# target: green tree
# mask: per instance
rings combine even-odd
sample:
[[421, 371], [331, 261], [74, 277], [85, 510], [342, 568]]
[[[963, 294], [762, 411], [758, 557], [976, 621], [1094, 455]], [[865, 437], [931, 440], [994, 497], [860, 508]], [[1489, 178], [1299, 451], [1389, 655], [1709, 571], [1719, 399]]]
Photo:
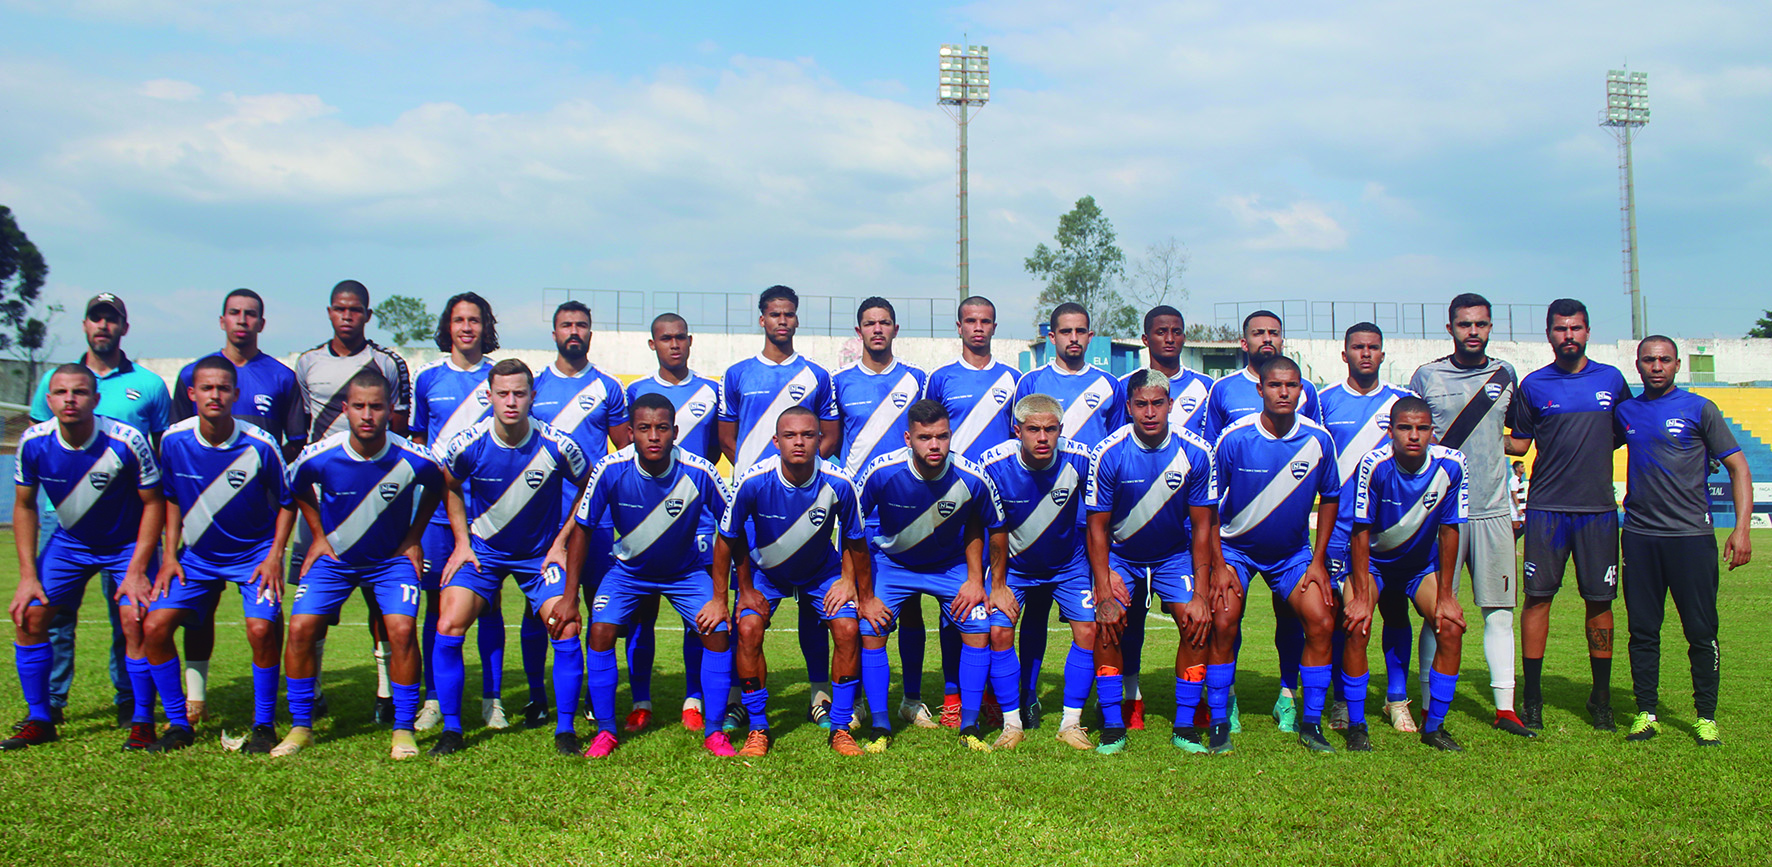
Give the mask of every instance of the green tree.
[[1772, 310], [1765, 310], [1765, 316], [1759, 319], [1751, 330], [1745, 335], [1749, 338], [1772, 338]]
[[0, 205], [0, 350], [23, 354], [30, 367], [27, 381], [34, 383], [37, 377], [37, 367], [54, 347], [54, 342], [49, 340], [49, 324], [62, 309], [58, 304], [46, 308], [44, 317], [33, 316], [32, 312], [39, 301], [49, 269], [42, 254], [18, 225], [10, 208]]
[[1116, 236], [1111, 223], [1096, 204], [1091, 195], [1078, 200], [1074, 208], [1060, 218], [1056, 235], [1056, 250], [1041, 242], [1024, 263], [1025, 270], [1046, 284], [1039, 295], [1035, 326], [1048, 320], [1051, 310], [1064, 302], [1077, 302], [1090, 312], [1094, 331], [1110, 337], [1130, 338], [1138, 334], [1141, 326], [1138, 311], [1126, 302], [1114, 288], [1114, 282], [1125, 275], [1125, 255], [1115, 243]]
[[436, 327], [436, 317], [425, 310], [425, 303], [418, 298], [402, 295], [389, 295], [375, 309], [374, 321], [377, 327], [391, 334], [395, 346], [407, 347], [422, 343], [428, 344], [434, 336]]

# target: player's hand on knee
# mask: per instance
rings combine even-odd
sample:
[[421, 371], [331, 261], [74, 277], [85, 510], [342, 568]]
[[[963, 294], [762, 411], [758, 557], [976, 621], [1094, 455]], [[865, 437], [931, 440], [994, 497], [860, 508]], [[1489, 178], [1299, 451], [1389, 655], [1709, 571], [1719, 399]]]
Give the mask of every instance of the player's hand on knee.
[[36, 601], [40, 605], [48, 606], [48, 600], [39, 581], [31, 579], [21, 580], [9, 608], [9, 614], [15, 627], [23, 628], [25, 618], [32, 601]]
[[1346, 632], [1354, 635], [1365, 636], [1369, 635], [1373, 612], [1373, 607], [1369, 599], [1363, 603], [1358, 598], [1351, 598], [1343, 602], [1343, 627]]
[[257, 588], [257, 596], [261, 601], [280, 602], [283, 594], [284, 584], [284, 571], [282, 559], [273, 552], [272, 556], [256, 565], [251, 583]]
[[445, 564], [441, 574], [440, 586], [447, 586], [455, 575], [468, 563], [472, 563], [478, 571], [480, 564], [471, 547], [458, 545]]
[[1219, 610], [1229, 610], [1232, 606], [1231, 599], [1242, 599], [1242, 588], [1235, 571], [1226, 563], [1221, 562], [1214, 565], [1211, 570], [1210, 591], [1212, 608]]
[[1131, 603], [1131, 595], [1129, 587], [1123, 576], [1116, 571], [1110, 570], [1110, 579], [1108, 585], [1112, 598], [1118, 601], [1122, 607], [1129, 607]]
[[849, 604], [857, 602], [856, 591], [853, 580], [849, 578], [841, 578], [835, 581], [822, 600], [823, 609], [825, 616], [834, 616]]
[[985, 603], [988, 597], [981, 580], [967, 579], [957, 590], [950, 605], [949, 615], [956, 622], [963, 622], [973, 609]]
[[1014, 594], [1007, 586], [994, 587], [989, 594], [989, 604], [992, 609], [1003, 613], [1013, 622], [1019, 622], [1020, 608]]
[[858, 615], [860, 619], [872, 625], [878, 634], [885, 634], [890, 628], [892, 621], [892, 616], [879, 598], [870, 594], [857, 600]]
[[1096, 621], [1098, 633], [1112, 643], [1117, 643], [1126, 621], [1126, 605], [1111, 594], [1107, 598], [1099, 600], [1096, 607]]
[[747, 589], [739, 589], [736, 610], [740, 615], [747, 610], [753, 612], [763, 619], [766, 625], [769, 618], [769, 607], [762, 594], [753, 588]]
[[707, 601], [697, 614], [695, 620], [698, 632], [703, 635], [710, 635], [716, 632], [721, 624], [725, 624], [730, 616], [726, 600], [720, 595]]
[[1197, 592], [1190, 601], [1180, 606], [1182, 617], [1182, 633], [1189, 645], [1195, 647], [1204, 647], [1209, 642], [1213, 625], [1212, 613], [1203, 596]]
[[1435, 609], [1436, 617], [1436, 634], [1450, 626], [1455, 627], [1461, 633], [1465, 630], [1466, 624], [1462, 608], [1458, 601], [1449, 596], [1437, 600]]

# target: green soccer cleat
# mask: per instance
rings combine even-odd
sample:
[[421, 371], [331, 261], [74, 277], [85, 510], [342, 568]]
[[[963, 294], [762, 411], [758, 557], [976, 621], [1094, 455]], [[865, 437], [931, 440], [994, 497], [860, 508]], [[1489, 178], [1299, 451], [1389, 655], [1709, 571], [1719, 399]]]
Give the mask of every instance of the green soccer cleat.
[[1298, 711], [1293, 697], [1282, 694], [1277, 698], [1271, 714], [1277, 724], [1280, 731], [1292, 733], [1298, 732]]
[[1659, 732], [1659, 725], [1656, 714], [1638, 711], [1634, 716], [1626, 736], [1626, 741], [1646, 741], [1656, 736]]
[[1103, 729], [1100, 743], [1094, 750], [1101, 755], [1115, 755], [1123, 752], [1127, 746], [1127, 730], [1122, 728]]
[[1695, 739], [1698, 746], [1703, 747], [1721, 746], [1721, 742], [1717, 724], [1714, 719], [1699, 718], [1696, 722], [1694, 728]]
[[1242, 728], [1240, 720], [1240, 710], [1237, 695], [1233, 692], [1230, 696], [1230, 701], [1228, 711], [1229, 729], [1229, 733], [1234, 734], [1238, 734], [1242, 733]]
[[1177, 727], [1172, 730], [1172, 745], [1185, 753], [1203, 755], [1208, 753], [1208, 749], [1204, 743], [1200, 729], [1190, 726], [1186, 727]]
[[1335, 753], [1334, 747], [1326, 739], [1323, 732], [1321, 722], [1317, 723], [1303, 723], [1299, 726], [1298, 739], [1300, 745], [1313, 752], [1326, 753]]

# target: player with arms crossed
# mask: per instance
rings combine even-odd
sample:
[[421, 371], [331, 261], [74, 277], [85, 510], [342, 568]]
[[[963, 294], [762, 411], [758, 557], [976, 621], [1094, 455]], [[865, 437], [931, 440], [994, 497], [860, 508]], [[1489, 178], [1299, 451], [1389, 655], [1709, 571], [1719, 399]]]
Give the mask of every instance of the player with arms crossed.
[[[634, 607], [646, 595], [662, 595], [703, 641], [701, 680], [707, 696], [725, 696], [729, 690], [732, 668], [726, 574], [711, 570], [713, 538], [728, 504], [727, 491], [713, 464], [676, 447], [676, 410], [662, 395], [640, 396], [631, 408], [633, 443], [598, 462], [580, 498], [568, 540], [570, 561], [582, 562], [589, 531], [609, 513], [619, 537], [609, 572], [603, 578], [592, 605], [588, 665], [589, 691], [599, 731], [583, 755], [591, 759], [609, 756], [618, 745], [614, 706], [617, 678], [614, 643], [619, 626], [630, 621]], [[559, 639], [580, 623], [576, 600], [580, 570], [569, 566], [563, 597], [547, 620], [550, 634]], [[704, 749], [717, 756], [736, 755], [718, 720], [710, 715], [704, 720]]]
[[[19, 582], [8, 610], [16, 629], [15, 654], [21, 692], [28, 709], [24, 723], [0, 748], [12, 750], [45, 743], [58, 738], [50, 707], [50, 624], [62, 608], [78, 609], [90, 577], [102, 570], [123, 577], [111, 599], [118, 603], [125, 642], [126, 669], [133, 689], [132, 724], [124, 750], [146, 749], [154, 742], [153, 705], [155, 677], [167, 684], [169, 702], [182, 714], [182, 694], [176, 662], [151, 672], [144, 653], [142, 619], [151, 595], [157, 544], [165, 517], [160, 471], [147, 436], [129, 425], [93, 414], [99, 400], [97, 377], [83, 364], [63, 364], [48, 376], [46, 401], [55, 418], [32, 425], [21, 435], [15, 470], [14, 536], [19, 562]], [[39, 555], [37, 498], [40, 485], [57, 511], [59, 524]]]
[[[442, 610], [434, 659], [444, 731], [428, 754], [441, 757], [463, 749], [461, 712], [465, 677], [463, 647], [466, 628], [497, 602], [505, 577], [514, 577], [529, 605], [544, 618], [550, 617], [565, 589], [567, 523], [562, 492], [580, 490], [590, 468], [573, 439], [530, 417], [534, 379], [526, 363], [508, 358], [493, 365], [486, 380], [493, 413], [451, 439], [440, 456], [448, 479], [446, 505], [453, 534], [453, 551], [441, 570]], [[584, 662], [575, 628], [555, 643], [556, 750], [564, 755], [578, 755], [579, 745], [574, 726]]]
[[[250, 734], [243, 742], [247, 753], [268, 753], [278, 742], [274, 727], [283, 640], [282, 598], [285, 560], [295, 515], [290, 503], [285, 466], [277, 441], [257, 425], [238, 423], [233, 413], [238, 403], [236, 366], [224, 356], [211, 355], [196, 362], [184, 400], [196, 410], [198, 416], [175, 423], [162, 440], [161, 457], [167, 505], [164, 554], [145, 628], [148, 664], [156, 675], [169, 664], [178, 668], [173, 634], [180, 625], [214, 618], [219, 599], [230, 582], [238, 586], [253, 663], [253, 719]], [[193, 741], [177, 685], [157, 684], [171, 726], [150, 750], [180, 749]], [[239, 746], [224, 736], [224, 746]]]
[[1104, 723], [1098, 753], [1117, 754], [1127, 746], [1127, 728], [1122, 709], [1124, 689], [1119, 646], [1132, 598], [1156, 592], [1182, 631], [1175, 662], [1177, 714], [1171, 743], [1187, 752], [1204, 751], [1193, 718], [1206, 676], [1203, 666], [1213, 619], [1204, 594], [1196, 592], [1195, 576], [1211, 570], [1220, 559], [1211, 534], [1217, 497], [1210, 447], [1191, 431], [1172, 429], [1169, 424], [1169, 388], [1166, 376], [1146, 368], [1135, 373], [1127, 385], [1127, 413], [1132, 421], [1104, 439], [1091, 455], [1086, 494], [1087, 525], [1086, 548], [1094, 589], [1096, 640], [1094, 651], [1095, 683]]
[[363, 589], [378, 601], [389, 645], [389, 668], [393, 708], [391, 757], [398, 760], [418, 755], [413, 726], [420, 699], [420, 654], [416, 620], [421, 599], [421, 535], [443, 496], [444, 474], [430, 451], [388, 430], [394, 404], [393, 387], [378, 370], [365, 369], [347, 381], [344, 391], [344, 413], [349, 428], [306, 447], [290, 470], [291, 495], [312, 533], [300, 583], [293, 597], [285, 658], [287, 700], [293, 726], [271, 755], [288, 756], [311, 745], [315, 679], [319, 665], [314, 643], [354, 590]]
[[[1424, 620], [1423, 629], [1436, 632], [1436, 649], [1431, 664], [1425, 716], [1420, 737], [1422, 743], [1444, 751], [1463, 751], [1444, 726], [1457, 683], [1465, 621], [1455, 592], [1457, 539], [1466, 520], [1468, 491], [1461, 453], [1433, 443], [1432, 413], [1426, 402], [1413, 396], [1397, 400], [1390, 409], [1390, 442], [1363, 458], [1355, 481], [1350, 549], [1351, 579], [1357, 586], [1342, 592], [1360, 601], [1369, 626], [1371, 598], [1388, 593], [1400, 593], [1412, 601]], [[1349, 703], [1348, 749], [1369, 751], [1370, 741], [1364, 721], [1369, 629], [1358, 628], [1351, 601], [1342, 676]]]
[[[868, 577], [868, 569], [854, 565], [867, 558], [867, 528], [859, 510], [857, 489], [847, 471], [818, 459], [819, 420], [811, 410], [796, 405], [783, 411], [777, 420], [774, 441], [777, 454], [759, 462], [740, 478], [722, 521], [713, 556], [713, 573], [728, 574], [736, 563], [738, 643], [735, 666], [750, 730], [739, 756], [764, 756], [770, 749], [767, 674], [762, 642], [768, 623], [780, 601], [793, 595], [817, 601], [835, 647], [833, 697], [828, 711], [831, 747], [842, 756], [863, 754], [849, 731], [859, 679], [858, 602], [867, 608], [877, 626], [886, 626], [886, 615], [867, 584], [857, 584], [854, 576]], [[843, 535], [840, 554], [835, 538], [840, 523]]]
[[[1322, 717], [1332, 678], [1331, 651], [1335, 609], [1327, 560], [1341, 489], [1333, 438], [1314, 420], [1295, 411], [1303, 385], [1300, 368], [1290, 359], [1279, 355], [1261, 366], [1262, 412], [1235, 420], [1221, 434], [1214, 448], [1215, 461], [1224, 469], [1218, 514], [1223, 558], [1235, 576], [1219, 573], [1213, 587], [1215, 623], [1207, 678], [1215, 744], [1220, 723], [1228, 724], [1228, 674], [1234, 679], [1238, 635], [1248, 587], [1257, 571], [1303, 626], [1305, 643], [1301, 658], [1301, 718], [1297, 726], [1299, 744], [1317, 752], [1333, 752], [1322, 731]], [[1370, 599], [1359, 599], [1365, 606], [1349, 605], [1349, 622], [1370, 621]], [[1315, 545], [1310, 538], [1310, 518], [1314, 505], [1317, 521]]]

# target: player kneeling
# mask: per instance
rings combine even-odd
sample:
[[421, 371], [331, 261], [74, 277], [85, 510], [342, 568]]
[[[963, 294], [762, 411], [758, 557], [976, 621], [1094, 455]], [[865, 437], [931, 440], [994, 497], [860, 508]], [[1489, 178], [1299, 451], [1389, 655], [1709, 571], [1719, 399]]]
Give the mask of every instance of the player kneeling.
[[420, 698], [420, 663], [416, 621], [420, 598], [421, 534], [443, 495], [444, 473], [429, 451], [387, 430], [393, 402], [392, 387], [377, 369], [364, 369], [346, 384], [344, 409], [349, 427], [303, 450], [290, 471], [291, 495], [313, 535], [293, 599], [285, 660], [291, 729], [271, 755], [288, 756], [312, 744], [312, 718], [318, 661], [314, 645], [355, 589], [368, 588], [381, 608], [391, 655], [389, 668], [394, 707], [391, 756], [397, 760], [418, 755], [413, 725]]
[[[294, 521], [282, 456], [275, 440], [255, 425], [237, 423], [232, 414], [237, 392], [237, 370], [228, 359], [216, 354], [196, 363], [187, 392], [198, 416], [171, 426], [160, 445], [167, 503], [165, 554], [144, 628], [147, 659], [171, 727], [148, 749], [161, 752], [190, 746], [193, 737], [176, 674], [179, 667], [174, 638], [178, 626], [212, 616], [220, 595], [230, 582], [238, 585], [253, 662], [253, 722], [243, 747], [247, 753], [269, 753], [278, 742], [274, 722], [283, 640], [282, 598], [286, 549]], [[224, 747], [240, 746], [224, 734]]]
[[[464, 747], [462, 713], [465, 672], [463, 648], [467, 628], [497, 602], [504, 578], [513, 577], [543, 622], [556, 617], [553, 610], [565, 591], [567, 522], [564, 497], [582, 486], [589, 466], [573, 439], [529, 416], [534, 396], [534, 375], [523, 361], [508, 358], [494, 365], [486, 381], [492, 415], [452, 438], [440, 455], [448, 478], [447, 508], [455, 546], [441, 573], [441, 605], [434, 665], [443, 732], [428, 754], [443, 757]], [[579, 754], [574, 722], [582, 686], [583, 657], [576, 624], [555, 638], [556, 751], [563, 755]]]
[[[819, 460], [819, 420], [812, 411], [797, 405], [781, 413], [775, 424], [774, 443], [779, 453], [758, 463], [738, 480], [714, 546], [713, 573], [727, 574], [737, 562], [738, 645], [735, 666], [750, 730], [739, 756], [765, 756], [770, 746], [766, 660], [762, 648], [765, 630], [781, 600], [799, 594], [822, 601], [818, 613], [830, 631], [834, 645], [829, 744], [841, 755], [863, 754], [850, 732], [859, 673], [858, 607], [868, 610], [875, 625], [885, 626], [888, 618], [869, 585], [867, 569], [854, 566], [867, 558], [866, 533], [853, 480], [839, 466]], [[840, 524], [843, 534], [841, 555], [833, 538]]]
[[1350, 555], [1352, 581], [1365, 583], [1364, 602], [1348, 605], [1350, 620], [1363, 616], [1365, 628], [1348, 628], [1342, 675], [1349, 706], [1348, 749], [1371, 749], [1363, 714], [1368, 676], [1367, 657], [1371, 601], [1383, 593], [1401, 593], [1411, 599], [1424, 620], [1423, 627], [1435, 631], [1437, 646], [1431, 665], [1426, 715], [1420, 736], [1422, 743], [1446, 751], [1463, 750], [1443, 726], [1457, 683], [1465, 621], [1454, 587], [1460, 526], [1466, 522], [1468, 497], [1462, 453], [1433, 443], [1433, 424], [1430, 407], [1420, 398], [1406, 397], [1393, 404], [1390, 415], [1390, 443], [1363, 457], [1355, 481]]

